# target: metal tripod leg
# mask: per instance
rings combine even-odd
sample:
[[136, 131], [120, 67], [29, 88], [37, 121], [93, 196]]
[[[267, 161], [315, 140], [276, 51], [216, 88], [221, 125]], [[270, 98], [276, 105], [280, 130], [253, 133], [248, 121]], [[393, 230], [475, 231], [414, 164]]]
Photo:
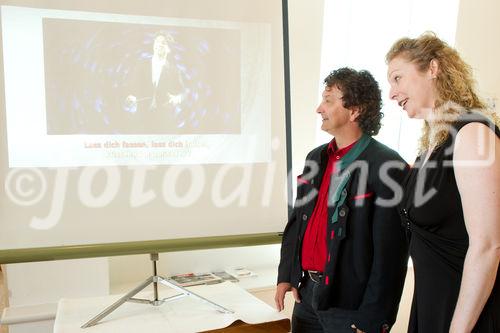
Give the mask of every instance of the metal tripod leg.
[[96, 316], [80, 327], [85, 328], [93, 326], [105, 317], [115, 310], [124, 303], [130, 300], [135, 295], [150, 285], [153, 281], [153, 277], [150, 277], [138, 286], [122, 297], [117, 301], [104, 310]]
[[192, 296], [209, 304], [216, 308], [218, 312], [225, 313], [234, 313], [234, 311], [228, 309], [209, 300], [183, 287], [178, 285], [171, 281], [160, 276], [158, 278], [158, 282], [159, 282], [164, 285], [174, 289], [181, 292], [185, 296]]
[[[181, 286], [170, 280], [157, 275], [156, 261], [158, 261], [158, 253], [154, 253], [150, 255], [153, 265], [153, 275], [118, 300], [82, 326], [80, 328], [87, 328], [95, 325], [100, 321], [126, 302], [131, 302], [156, 306], [160, 305], [167, 301], [172, 301], [185, 296], [192, 296], [205, 302], [216, 308], [217, 311], [224, 313], [234, 313], [234, 312], [215, 303]], [[159, 300], [158, 295], [158, 283], [159, 283], [176, 290], [182, 294], [180, 294]], [[151, 300], [132, 298], [138, 293], [150, 285], [153, 284], [154, 294], [154, 299]]]

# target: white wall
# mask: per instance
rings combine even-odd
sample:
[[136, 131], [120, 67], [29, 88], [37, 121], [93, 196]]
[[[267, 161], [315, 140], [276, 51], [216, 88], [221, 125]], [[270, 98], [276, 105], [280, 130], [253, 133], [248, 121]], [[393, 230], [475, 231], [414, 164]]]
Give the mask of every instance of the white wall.
[[299, 175], [302, 171], [306, 154], [316, 146], [317, 116], [315, 111], [320, 99], [319, 89], [322, 85], [322, 78], [320, 73], [323, 32], [323, 16], [324, 0], [309, 1], [297, 0], [289, 0], [290, 13], [290, 45], [291, 75], [292, 133], [292, 147], [294, 176]]
[[484, 98], [492, 98], [496, 99], [496, 110], [499, 111], [500, 85], [499, 64], [498, 59], [500, 59], [500, 2], [496, 0], [484, 0], [480, 1], [468, 0], [461, 0], [458, 19], [459, 23], [456, 35], [456, 47], [465, 60], [473, 68], [475, 77], [477, 81], [480, 95]]
[[[8, 289], [8, 296], [9, 306], [13, 307], [57, 303], [61, 297], [72, 298], [96, 296], [107, 294], [109, 290], [108, 277], [108, 264], [106, 258], [93, 258], [87, 259], [13, 264], [5, 265], [5, 278]], [[10, 333], [37, 333], [52, 332], [53, 320], [40, 322], [12, 325], [8, 328]], [[46, 312], [41, 306], [38, 311]], [[48, 305], [49, 309], [54, 308]]]

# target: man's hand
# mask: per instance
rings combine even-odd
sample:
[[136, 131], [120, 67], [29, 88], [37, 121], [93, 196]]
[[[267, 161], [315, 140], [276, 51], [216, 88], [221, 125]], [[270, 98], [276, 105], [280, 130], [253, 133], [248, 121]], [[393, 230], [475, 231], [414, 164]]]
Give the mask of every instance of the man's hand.
[[169, 103], [172, 104], [176, 105], [181, 103], [182, 101], [182, 94], [172, 95], [173, 94], [168, 94], [169, 99]]
[[275, 298], [275, 304], [278, 311], [282, 311], [284, 308], [284, 302], [285, 294], [290, 291], [292, 291], [292, 294], [294, 298], [297, 303], [300, 303], [300, 299], [298, 291], [296, 288], [292, 287], [290, 283], [284, 282], [282, 282], [277, 285], [276, 289]]

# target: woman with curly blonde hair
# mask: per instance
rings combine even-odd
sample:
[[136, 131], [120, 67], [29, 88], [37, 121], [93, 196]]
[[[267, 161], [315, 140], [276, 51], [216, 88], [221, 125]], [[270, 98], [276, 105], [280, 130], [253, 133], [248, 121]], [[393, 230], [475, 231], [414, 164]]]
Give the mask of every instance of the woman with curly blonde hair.
[[401, 215], [410, 237], [410, 252], [414, 264], [415, 288], [408, 332], [500, 332], [500, 284], [499, 279], [500, 239], [500, 117], [492, 110], [488, 110], [475, 91], [471, 68], [461, 58], [458, 52], [431, 33], [426, 33], [417, 38], [403, 38], [395, 42], [386, 56], [388, 67], [388, 78], [391, 88], [389, 97], [397, 102], [410, 118], [424, 119], [424, 128], [420, 139], [419, 154], [415, 163], [405, 182], [405, 191], [400, 207]]

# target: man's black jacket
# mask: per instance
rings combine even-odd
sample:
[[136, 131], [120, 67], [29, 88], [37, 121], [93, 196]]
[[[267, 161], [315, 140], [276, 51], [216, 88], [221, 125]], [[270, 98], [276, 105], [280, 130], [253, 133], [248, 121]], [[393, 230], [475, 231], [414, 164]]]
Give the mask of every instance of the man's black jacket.
[[[402, 195], [401, 183], [409, 167], [397, 153], [373, 139], [368, 137], [364, 148], [348, 167], [344, 165], [338, 178], [333, 178], [332, 184], [337, 184], [337, 191], [330, 184], [327, 226], [327, 248], [331, 256], [330, 261], [326, 263], [316, 298], [320, 320], [327, 331], [336, 332], [352, 332], [351, 325], [355, 324], [357, 328], [369, 333], [386, 331], [394, 324], [396, 317], [407, 268], [408, 251], [405, 231], [402, 227], [396, 206]], [[313, 150], [308, 154], [303, 174], [298, 179], [297, 197], [292, 214], [284, 231], [278, 277], [278, 282], [288, 282], [297, 288], [304, 275], [301, 266], [301, 247], [306, 228], [313, 211], [328, 158], [326, 144]], [[328, 285], [324, 282], [328, 275]]]

